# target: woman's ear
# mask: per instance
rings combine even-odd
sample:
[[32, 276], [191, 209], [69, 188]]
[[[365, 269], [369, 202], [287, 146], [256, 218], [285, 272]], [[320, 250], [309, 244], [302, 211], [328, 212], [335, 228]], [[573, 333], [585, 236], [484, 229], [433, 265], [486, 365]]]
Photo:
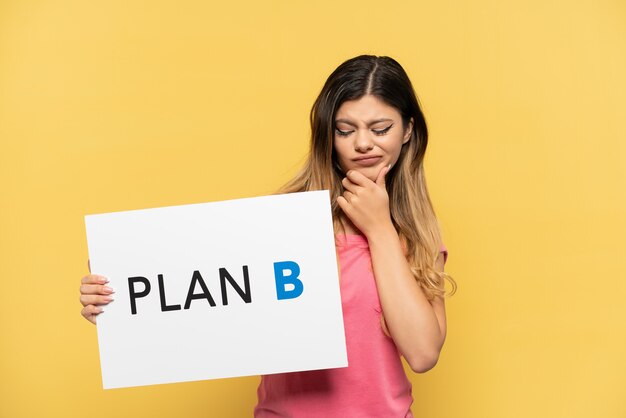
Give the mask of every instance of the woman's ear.
[[410, 140], [412, 131], [413, 129], [414, 120], [415, 119], [411, 118], [406, 129], [404, 133], [403, 144], [407, 143]]

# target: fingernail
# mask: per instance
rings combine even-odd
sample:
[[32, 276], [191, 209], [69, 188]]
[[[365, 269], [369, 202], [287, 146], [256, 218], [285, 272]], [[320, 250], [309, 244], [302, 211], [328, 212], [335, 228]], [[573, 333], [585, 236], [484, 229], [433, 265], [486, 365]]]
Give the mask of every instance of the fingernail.
[[110, 302], [114, 300], [114, 298], [110, 296], [106, 296], [103, 298], [106, 302]]
[[98, 307], [98, 309], [97, 313], [101, 313], [105, 311], [103, 310], [105, 309]]
[[107, 293], [114, 293], [114, 289], [108, 286], [104, 286], [103, 289], [104, 292]]

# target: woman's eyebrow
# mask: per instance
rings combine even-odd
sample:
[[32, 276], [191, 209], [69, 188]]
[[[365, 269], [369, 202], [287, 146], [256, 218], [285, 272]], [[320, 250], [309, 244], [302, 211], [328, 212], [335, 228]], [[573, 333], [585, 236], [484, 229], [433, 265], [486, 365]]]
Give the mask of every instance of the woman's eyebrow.
[[[390, 121], [394, 121], [392, 119], [386, 118], [378, 118], [380, 119], [375, 119], [368, 122], [366, 126], [370, 126], [380, 122]], [[356, 127], [358, 126], [353, 122], [347, 119], [337, 119], [336, 118], [335, 123], [343, 123]]]

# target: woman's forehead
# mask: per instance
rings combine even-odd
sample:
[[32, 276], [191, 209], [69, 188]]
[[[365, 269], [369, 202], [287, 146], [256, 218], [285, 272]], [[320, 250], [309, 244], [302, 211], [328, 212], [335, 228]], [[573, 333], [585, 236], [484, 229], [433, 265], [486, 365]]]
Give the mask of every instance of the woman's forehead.
[[400, 115], [398, 110], [372, 95], [367, 95], [355, 100], [344, 101], [339, 107], [335, 116], [335, 122], [352, 122], [359, 121], [370, 124], [386, 120], [396, 120]]

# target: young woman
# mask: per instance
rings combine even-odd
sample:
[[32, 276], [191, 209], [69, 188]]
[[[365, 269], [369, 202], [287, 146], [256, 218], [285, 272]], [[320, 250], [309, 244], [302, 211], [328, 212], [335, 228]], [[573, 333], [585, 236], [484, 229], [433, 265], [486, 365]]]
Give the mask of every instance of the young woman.
[[[450, 281], [453, 295], [457, 283], [443, 271], [447, 253], [426, 186], [423, 164], [427, 143], [427, 126], [411, 83], [404, 69], [393, 58], [363, 55], [345, 61], [329, 76], [310, 112], [312, 133], [309, 156], [302, 170], [279, 191], [283, 193], [317, 190], [330, 190], [340, 274], [340, 286], [349, 366], [345, 368], [264, 375], [258, 388], [258, 403], [254, 411], [254, 417], [411, 417], [412, 388], [403, 368], [401, 356], [405, 358], [413, 372], [424, 373], [436, 365], [446, 336], [445, 279]], [[102, 306], [110, 301], [110, 290], [101, 276], [90, 275], [83, 277], [81, 289], [82, 314], [93, 323]]]

